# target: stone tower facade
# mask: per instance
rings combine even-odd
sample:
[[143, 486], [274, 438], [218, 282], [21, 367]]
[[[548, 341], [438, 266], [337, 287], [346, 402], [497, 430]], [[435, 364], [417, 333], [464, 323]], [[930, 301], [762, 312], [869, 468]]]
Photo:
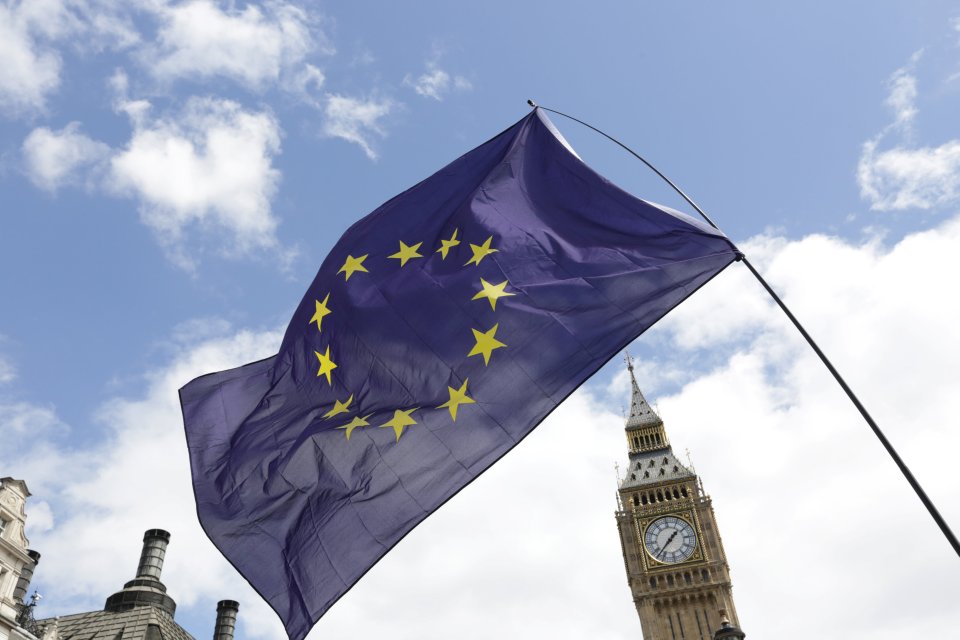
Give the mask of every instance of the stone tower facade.
[[638, 387], [629, 355], [628, 364], [632, 385], [631, 409], [626, 424], [629, 464], [620, 481], [616, 516], [628, 582], [640, 620], [644, 640], [710, 640], [725, 615], [737, 627], [739, 623], [733, 600], [729, 571], [710, 497], [705, 492], [697, 475], [674, 455], [662, 421], [649, 405]]

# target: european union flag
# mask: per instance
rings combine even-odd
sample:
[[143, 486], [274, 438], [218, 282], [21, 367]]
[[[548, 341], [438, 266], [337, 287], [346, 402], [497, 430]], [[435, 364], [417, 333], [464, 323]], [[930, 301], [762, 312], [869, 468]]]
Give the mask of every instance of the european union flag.
[[739, 256], [727, 237], [690, 217], [632, 197], [591, 170], [569, 148], [539, 108], [507, 130], [386, 203], [351, 227], [331, 250], [291, 320], [277, 355], [239, 368], [199, 377], [180, 391], [199, 517], [207, 535], [280, 616], [291, 640], [301, 640], [325, 611], [415, 526], [516, 445], [561, 402], [618, 351]]

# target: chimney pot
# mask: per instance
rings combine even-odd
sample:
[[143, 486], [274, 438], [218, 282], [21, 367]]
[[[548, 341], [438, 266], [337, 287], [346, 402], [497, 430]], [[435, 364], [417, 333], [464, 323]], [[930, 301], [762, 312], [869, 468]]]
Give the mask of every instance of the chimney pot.
[[238, 601], [228, 600], [223, 600], [217, 603], [217, 615], [213, 639], [215, 640], [233, 640], [239, 606]]
[[165, 552], [170, 539], [170, 533], [161, 529], [151, 529], [146, 531], [144, 535], [142, 552], [137, 571], [137, 578], [146, 578], [159, 581], [165, 556]]
[[13, 597], [16, 603], [24, 604], [25, 598], [36, 567], [42, 554], [34, 550], [28, 548], [27, 553], [33, 563], [24, 564], [13, 593]]

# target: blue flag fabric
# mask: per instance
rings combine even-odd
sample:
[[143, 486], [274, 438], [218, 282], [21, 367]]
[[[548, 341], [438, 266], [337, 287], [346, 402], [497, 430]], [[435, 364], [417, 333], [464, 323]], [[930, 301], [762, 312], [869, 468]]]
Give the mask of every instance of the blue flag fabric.
[[280, 616], [291, 640], [302, 640], [325, 611], [415, 526], [512, 448], [608, 359], [739, 256], [726, 236], [687, 216], [635, 198], [596, 174], [571, 151], [539, 108], [507, 130], [386, 203], [351, 227], [331, 250], [291, 320], [278, 355], [242, 367], [197, 378], [180, 390], [199, 518], [209, 538]]

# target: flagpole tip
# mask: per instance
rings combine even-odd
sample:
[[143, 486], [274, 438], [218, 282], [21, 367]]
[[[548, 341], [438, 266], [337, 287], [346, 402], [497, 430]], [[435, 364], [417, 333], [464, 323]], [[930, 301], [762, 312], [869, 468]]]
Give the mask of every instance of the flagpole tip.
[[533, 108], [537, 108], [538, 106], [532, 99], [528, 99], [527, 102], [528, 105]]

